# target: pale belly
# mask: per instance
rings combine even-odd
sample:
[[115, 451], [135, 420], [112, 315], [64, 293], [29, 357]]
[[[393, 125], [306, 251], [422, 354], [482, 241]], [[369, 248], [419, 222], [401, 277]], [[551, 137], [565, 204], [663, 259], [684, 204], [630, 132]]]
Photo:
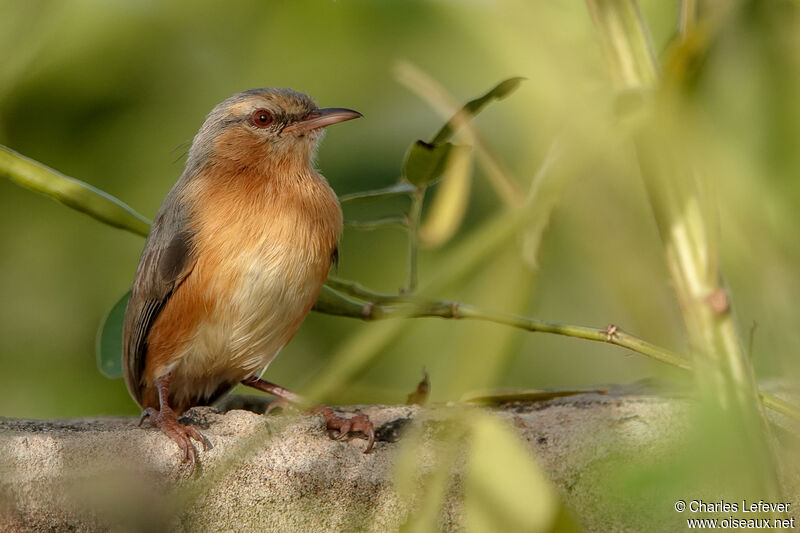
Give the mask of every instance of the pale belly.
[[208, 287], [214, 302], [214, 309], [200, 323], [181, 354], [171, 366], [172, 388], [178, 395], [185, 395], [188, 403], [194, 403], [198, 398], [209, 397], [221, 387], [232, 386], [247, 377], [260, 374], [294, 335], [316, 298], [330, 265], [329, 261], [291, 245], [281, 247], [274, 245], [250, 251], [233, 251], [226, 261], [223, 275]]

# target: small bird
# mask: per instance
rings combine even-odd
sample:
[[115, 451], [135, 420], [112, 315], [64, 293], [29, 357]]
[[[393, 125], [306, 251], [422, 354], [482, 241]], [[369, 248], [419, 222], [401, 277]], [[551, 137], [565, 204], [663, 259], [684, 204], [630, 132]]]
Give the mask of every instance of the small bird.
[[[192, 438], [207, 447], [211, 444], [196, 427], [179, 423], [178, 414], [195, 405], [210, 405], [241, 382], [290, 402], [302, 402], [302, 397], [259, 377], [295, 333], [315, 301], [333, 262], [338, 260], [338, 242], [342, 228], [342, 212], [337, 197], [323, 176], [313, 168], [313, 156], [326, 126], [361, 117], [361, 113], [345, 108], [321, 108], [306, 94], [288, 89], [252, 89], [234, 95], [213, 108], [192, 142], [184, 172], [163, 201], [144, 246], [127, 307], [123, 331], [123, 365], [127, 389], [143, 410], [141, 422], [147, 419], [178, 444], [193, 469], [198, 457]], [[372, 447], [375, 431], [365, 415], [341, 419], [328, 408], [320, 408], [329, 429], [366, 434], [369, 441], [367, 451]]]

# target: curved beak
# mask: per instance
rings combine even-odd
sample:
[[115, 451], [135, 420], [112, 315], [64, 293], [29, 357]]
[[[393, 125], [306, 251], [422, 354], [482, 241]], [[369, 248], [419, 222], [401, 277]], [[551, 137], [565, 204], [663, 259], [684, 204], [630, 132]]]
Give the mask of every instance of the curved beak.
[[362, 117], [362, 114], [354, 110], [343, 108], [324, 108], [315, 110], [302, 119], [283, 128], [282, 132], [295, 132], [304, 133], [338, 123]]

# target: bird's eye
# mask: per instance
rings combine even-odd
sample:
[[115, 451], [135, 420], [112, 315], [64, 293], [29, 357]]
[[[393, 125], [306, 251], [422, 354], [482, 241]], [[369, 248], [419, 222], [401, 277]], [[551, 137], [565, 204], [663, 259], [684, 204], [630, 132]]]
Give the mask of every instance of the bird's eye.
[[251, 122], [255, 127], [262, 128], [268, 127], [273, 121], [273, 114], [269, 110], [263, 109], [258, 109], [252, 113], [251, 118]]

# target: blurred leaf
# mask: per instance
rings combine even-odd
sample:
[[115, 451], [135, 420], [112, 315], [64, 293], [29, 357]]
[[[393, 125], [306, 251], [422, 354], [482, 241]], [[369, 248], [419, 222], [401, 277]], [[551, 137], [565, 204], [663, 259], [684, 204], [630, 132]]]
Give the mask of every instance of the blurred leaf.
[[0, 174], [23, 187], [46, 195], [72, 208], [85, 213], [94, 218], [109, 225], [143, 236], [148, 235], [150, 222], [127, 205], [116, 198], [86, 183], [64, 175], [38, 162], [23, 156], [0, 144]]
[[467, 207], [471, 186], [471, 151], [469, 147], [457, 146], [452, 151], [441, 183], [428, 210], [428, 214], [419, 231], [419, 238], [422, 245], [432, 247], [440, 246], [449, 240], [455, 233], [463, 220]]
[[448, 142], [440, 144], [427, 143], [418, 139], [408, 150], [403, 167], [403, 177], [418, 188], [423, 188], [429, 185], [439, 178], [446, 168], [448, 158], [453, 150], [454, 145]]
[[627, 88], [650, 87], [656, 82], [658, 75], [657, 62], [648, 28], [643, 18], [636, 0], [587, 0], [587, 6], [594, 22], [601, 47], [612, 74], [620, 85]]
[[662, 71], [663, 80], [662, 85], [690, 93], [697, 88], [698, 81], [704, 70], [713, 38], [708, 27], [704, 26], [694, 26], [684, 34], [682, 39], [678, 40], [669, 47], [664, 55]]
[[484, 107], [494, 100], [499, 100], [505, 97], [514, 91], [525, 78], [521, 77], [513, 77], [502, 81], [485, 94], [466, 103], [461, 110], [442, 127], [431, 142], [433, 144], [437, 144], [450, 138], [457, 130], [464, 115], [474, 116], [483, 110]]
[[430, 532], [439, 531], [443, 507], [450, 496], [453, 475], [457, 460], [465, 445], [465, 439], [468, 429], [459, 416], [455, 415], [452, 419], [440, 419], [432, 421], [436, 426], [436, 431], [431, 433], [424, 417], [406, 432], [402, 438], [394, 462], [393, 486], [402, 501], [406, 501], [413, 510], [400, 528], [400, 532], [405, 533]]
[[537, 532], [554, 531], [559, 513], [559, 500], [554, 490], [534, 460], [530, 452], [507, 425], [492, 417], [476, 412], [472, 418], [471, 443], [464, 482], [464, 515], [466, 530], [472, 532], [516, 531]]
[[102, 374], [110, 378], [118, 378], [122, 376], [122, 340], [124, 316], [131, 293], [129, 289], [112, 307], [103, 320], [96, 340], [96, 358], [98, 367]]

